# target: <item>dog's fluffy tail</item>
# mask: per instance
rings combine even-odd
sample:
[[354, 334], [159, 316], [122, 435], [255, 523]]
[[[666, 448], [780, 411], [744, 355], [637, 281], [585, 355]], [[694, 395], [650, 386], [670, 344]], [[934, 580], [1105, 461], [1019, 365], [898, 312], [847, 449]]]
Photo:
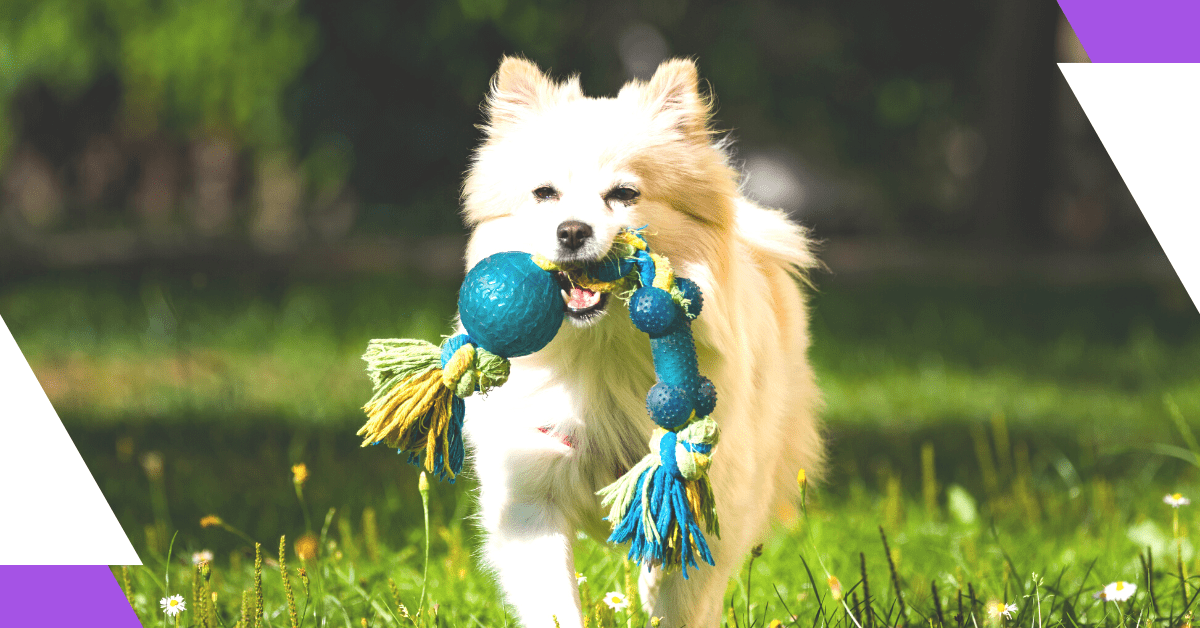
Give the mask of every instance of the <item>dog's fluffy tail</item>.
[[784, 267], [791, 274], [806, 281], [808, 271], [821, 266], [813, 250], [813, 245], [805, 228], [795, 223], [781, 210], [765, 208], [745, 200], [738, 202], [737, 227], [741, 239], [748, 243], [762, 255]]
[[805, 228], [795, 223], [783, 211], [765, 208], [743, 200], [738, 203], [737, 226], [738, 236], [766, 266], [773, 267], [774, 285], [771, 295], [778, 300], [780, 315], [790, 318], [790, 323], [781, 323], [784, 328], [798, 331], [784, 341], [787, 346], [786, 359], [790, 377], [785, 403], [787, 410], [781, 422], [767, 428], [773, 430], [770, 440], [781, 448], [773, 478], [775, 515], [787, 521], [794, 515], [799, 496], [797, 472], [804, 468], [810, 482], [821, 479], [824, 465], [822, 438], [816, 418], [823, 404], [812, 370], [806, 358], [808, 346], [806, 302], [801, 290], [789, 291], [783, 272], [806, 286], [812, 287], [807, 274], [812, 270], [821, 267]]

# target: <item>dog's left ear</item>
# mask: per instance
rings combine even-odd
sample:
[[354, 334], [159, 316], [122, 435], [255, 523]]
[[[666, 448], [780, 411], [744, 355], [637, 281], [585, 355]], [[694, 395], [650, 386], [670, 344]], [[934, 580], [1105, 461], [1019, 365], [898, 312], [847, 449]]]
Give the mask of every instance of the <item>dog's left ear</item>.
[[706, 141], [709, 134], [708, 125], [710, 114], [710, 101], [699, 92], [699, 80], [697, 66], [692, 59], [672, 59], [662, 63], [642, 91], [643, 104], [651, 109], [654, 115], [686, 135], [696, 137], [703, 137]]

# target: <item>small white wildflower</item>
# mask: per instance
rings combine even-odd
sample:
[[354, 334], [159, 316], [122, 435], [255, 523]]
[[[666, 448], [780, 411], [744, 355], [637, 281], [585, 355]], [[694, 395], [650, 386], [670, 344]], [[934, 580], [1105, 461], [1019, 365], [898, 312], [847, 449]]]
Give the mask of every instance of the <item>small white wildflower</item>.
[[1169, 494], [1164, 497], [1163, 501], [1174, 508], [1178, 508], [1190, 504], [1190, 500], [1179, 493], [1175, 493], [1173, 494]]
[[1132, 583], [1122, 581], [1118, 581], [1107, 585], [1100, 591], [1093, 595], [1094, 599], [1098, 599], [1106, 601], [1125, 601], [1131, 598], [1137, 590], [1137, 585]]
[[213, 562], [214, 556], [212, 552], [208, 550], [201, 550], [203, 551], [192, 553], [192, 564], [197, 565], [204, 561]]
[[1002, 602], [992, 602], [987, 605], [987, 610], [989, 615], [995, 618], [1002, 616], [1011, 619], [1013, 613], [1018, 611], [1018, 607], [1014, 604], [1006, 604]]
[[169, 617], [174, 617], [181, 612], [186, 610], [185, 602], [183, 596], [179, 594], [160, 599], [160, 607]]
[[575, 574], [577, 581], [577, 585], [582, 585], [587, 582], [587, 577], [580, 573], [581, 572], [576, 572]]
[[609, 592], [604, 596], [603, 600], [605, 604], [615, 611], [623, 610], [627, 608], [629, 604], [625, 596], [618, 592]]

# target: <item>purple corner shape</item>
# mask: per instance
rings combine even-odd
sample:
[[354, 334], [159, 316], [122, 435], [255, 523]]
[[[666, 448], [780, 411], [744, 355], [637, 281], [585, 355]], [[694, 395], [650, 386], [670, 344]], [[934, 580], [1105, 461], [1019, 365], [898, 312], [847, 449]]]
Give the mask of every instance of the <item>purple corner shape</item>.
[[100, 628], [143, 628], [109, 567], [105, 566], [16, 566], [0, 565], [0, 626], [34, 626], [51, 628], [84, 625]]
[[1092, 62], [1102, 63], [1200, 63], [1200, 0], [1059, 0], [1059, 4]]

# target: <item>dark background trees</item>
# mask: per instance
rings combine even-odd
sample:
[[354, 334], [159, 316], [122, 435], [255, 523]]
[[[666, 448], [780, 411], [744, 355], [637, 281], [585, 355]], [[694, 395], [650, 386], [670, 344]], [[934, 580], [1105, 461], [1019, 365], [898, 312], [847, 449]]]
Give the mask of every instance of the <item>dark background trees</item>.
[[434, 3], [235, 0], [9, 0], [0, 10], [0, 183], [0, 260], [23, 267], [147, 262], [160, 259], [239, 258], [393, 247], [397, 240], [453, 251], [463, 233], [457, 215], [459, 183], [478, 130], [479, 105], [501, 54], [523, 54], [560, 76], [579, 73], [588, 94], [611, 94], [629, 77], [646, 76], [667, 55], [694, 56], [717, 98], [719, 126], [734, 135], [749, 194], [790, 211], [836, 248], [843, 241], [932, 242], [1005, 250], [1116, 252], [1156, 248], [1144, 222], [1053, 63], [1087, 60], [1055, 3], [1044, 0], [997, 2], [936, 0], [915, 6], [867, 0], [826, 3], [688, 1], [590, 3], [475, 0]]

